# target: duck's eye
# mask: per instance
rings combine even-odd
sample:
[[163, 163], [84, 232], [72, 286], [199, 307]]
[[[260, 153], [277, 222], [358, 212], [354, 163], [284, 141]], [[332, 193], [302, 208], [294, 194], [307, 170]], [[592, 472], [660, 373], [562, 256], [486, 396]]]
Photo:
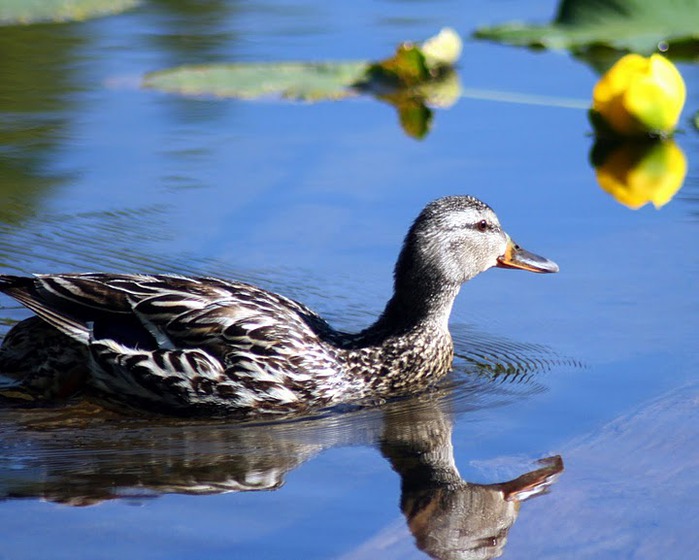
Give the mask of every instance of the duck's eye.
[[477, 227], [478, 231], [483, 232], [487, 231], [488, 227], [488, 223], [486, 220], [482, 220], [476, 224], [476, 229]]

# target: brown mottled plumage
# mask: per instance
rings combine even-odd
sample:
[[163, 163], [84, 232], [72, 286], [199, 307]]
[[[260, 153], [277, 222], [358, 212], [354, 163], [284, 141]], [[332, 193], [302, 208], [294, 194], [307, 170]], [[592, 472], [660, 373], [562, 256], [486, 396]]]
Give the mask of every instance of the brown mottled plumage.
[[394, 294], [377, 323], [357, 334], [335, 332], [323, 319], [302, 304], [248, 284], [214, 279], [162, 275], [74, 274], [40, 275], [29, 278], [0, 274], [0, 289], [35, 312], [39, 317], [73, 341], [70, 345], [84, 352], [89, 371], [88, 386], [107, 401], [142, 409], [189, 415], [228, 414], [243, 418], [295, 412], [369, 398], [387, 398], [419, 392], [450, 371], [454, 351], [447, 324], [453, 302], [462, 284], [493, 265], [539, 272], [557, 272], [556, 264], [518, 248], [502, 230], [492, 209], [468, 195], [437, 199], [424, 209], [408, 232], [396, 266]]

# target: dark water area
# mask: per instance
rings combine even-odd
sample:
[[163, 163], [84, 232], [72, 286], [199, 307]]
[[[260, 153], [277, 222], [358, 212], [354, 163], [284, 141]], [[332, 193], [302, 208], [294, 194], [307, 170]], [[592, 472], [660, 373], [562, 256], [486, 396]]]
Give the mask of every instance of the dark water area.
[[[698, 319], [699, 136], [690, 121], [699, 106], [697, 65], [679, 63], [689, 93], [676, 141], [689, 163], [683, 187], [663, 208], [629, 209], [600, 188], [589, 160], [594, 141], [585, 110], [598, 75], [589, 64], [566, 53], [526, 50], [469, 38], [475, 27], [515, 19], [544, 23], [555, 12], [555, 3], [522, 0], [490, 2], [199, 2], [152, 0], [122, 14], [82, 22], [0, 27], [0, 273], [91, 271], [160, 272], [221, 276], [252, 282], [306, 303], [342, 330], [359, 330], [372, 322], [390, 295], [393, 263], [410, 222], [428, 201], [449, 194], [473, 194], [493, 206], [507, 232], [522, 245], [559, 263], [561, 273], [544, 276], [492, 269], [462, 287], [450, 321], [456, 352], [455, 371], [435, 390], [412, 399], [274, 424], [240, 425], [225, 422], [123, 417], [84, 403], [54, 408], [0, 407], [0, 558], [427, 558], [691, 558], [699, 554], [699, 437]], [[404, 134], [394, 108], [369, 97], [317, 104], [182, 97], [140, 88], [145, 73], [185, 63], [381, 59], [405, 39], [424, 40], [448, 24], [465, 38], [459, 73], [463, 95], [451, 108], [435, 109], [430, 132], [420, 141]], [[2, 335], [28, 312], [5, 297], [0, 302]]]

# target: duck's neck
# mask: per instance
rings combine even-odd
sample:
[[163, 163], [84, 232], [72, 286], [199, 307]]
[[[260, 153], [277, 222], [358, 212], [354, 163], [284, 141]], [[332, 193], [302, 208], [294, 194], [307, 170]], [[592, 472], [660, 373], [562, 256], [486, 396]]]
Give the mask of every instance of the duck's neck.
[[462, 284], [449, 277], [449, 272], [430, 246], [425, 247], [416, 232], [415, 224], [408, 233], [396, 263], [394, 271], [394, 291], [382, 314], [372, 326], [359, 334], [359, 339], [364, 340], [367, 336], [371, 338], [383, 338], [401, 334], [411, 331], [429, 330], [433, 332], [441, 332], [448, 336], [448, 323], [454, 301]]
[[409, 329], [427, 323], [437, 326], [444, 330], [448, 330], [448, 323], [454, 301], [460, 289], [459, 285], [431, 285], [427, 282], [411, 284], [396, 284], [393, 296], [388, 302], [382, 314], [376, 323], [376, 327], [399, 329]]
[[433, 251], [428, 247], [422, 247], [412, 227], [407, 236], [397, 260], [394, 272], [394, 292], [377, 324], [402, 328], [410, 328], [427, 322], [446, 330], [454, 301], [460, 289], [460, 284], [448, 278], [438, 260], [434, 258]]
[[417, 232], [418, 227], [414, 224], [406, 237], [397, 260], [394, 272], [393, 295], [376, 325], [400, 328], [409, 328], [427, 323], [447, 331], [452, 307], [462, 284], [456, 281], [454, 271], [444, 266], [444, 259], [439, 259], [439, 247], [434, 247], [429, 238], [423, 239]]

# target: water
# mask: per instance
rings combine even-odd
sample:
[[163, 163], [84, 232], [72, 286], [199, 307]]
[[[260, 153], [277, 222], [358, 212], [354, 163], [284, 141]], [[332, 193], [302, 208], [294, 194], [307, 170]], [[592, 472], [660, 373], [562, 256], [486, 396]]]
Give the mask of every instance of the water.
[[[422, 558], [419, 523], [401, 510], [401, 479], [404, 503], [439, 492], [460, 501], [455, 518], [465, 523], [487, 518], [484, 510], [468, 509], [480, 487], [458, 492], [462, 480], [481, 485], [504, 483], [543, 467], [536, 461], [560, 455], [566, 468], [557, 481], [540, 470], [542, 496], [523, 503], [516, 519], [494, 504], [488, 508], [500, 549], [509, 558], [688, 558], [696, 554], [699, 391], [696, 335], [699, 306], [696, 296], [699, 138], [688, 122], [699, 101], [696, 66], [681, 65], [689, 91], [679, 143], [690, 163], [683, 190], [663, 209], [628, 210], [600, 189], [588, 161], [592, 140], [585, 110], [465, 97], [450, 109], [436, 112], [432, 130], [422, 142], [405, 136], [391, 107], [370, 99], [312, 105], [177, 98], [137, 88], [141, 75], [152, 70], [190, 62], [382, 58], [404, 39], [424, 39], [449, 24], [465, 37], [478, 25], [518, 18], [545, 22], [555, 5], [521, 0], [516, 2], [355, 2], [349, 5], [311, 2], [150, 2], [122, 15], [72, 24], [3, 29], [0, 39], [2, 146], [0, 181], [0, 263], [7, 272], [102, 270], [197, 273], [244, 279], [304, 301], [341, 329], [362, 329], [380, 311], [389, 293], [393, 262], [408, 224], [427, 201], [451, 193], [471, 193], [493, 205], [508, 232], [522, 245], [559, 262], [561, 273], [545, 277], [509, 271], [490, 271], [465, 286], [451, 317], [458, 357], [454, 376], [436, 393], [388, 406], [267, 427], [116, 418], [90, 409], [44, 410], [2, 409], [0, 473], [0, 558], [190, 558]], [[459, 74], [466, 92], [489, 90], [586, 102], [597, 77], [589, 67], [565, 54], [528, 51], [467, 40]], [[440, 482], [429, 491], [398, 473], [415, 457], [423, 457], [422, 470]], [[3, 299], [1, 318], [7, 326], [27, 314], [13, 302]]]

